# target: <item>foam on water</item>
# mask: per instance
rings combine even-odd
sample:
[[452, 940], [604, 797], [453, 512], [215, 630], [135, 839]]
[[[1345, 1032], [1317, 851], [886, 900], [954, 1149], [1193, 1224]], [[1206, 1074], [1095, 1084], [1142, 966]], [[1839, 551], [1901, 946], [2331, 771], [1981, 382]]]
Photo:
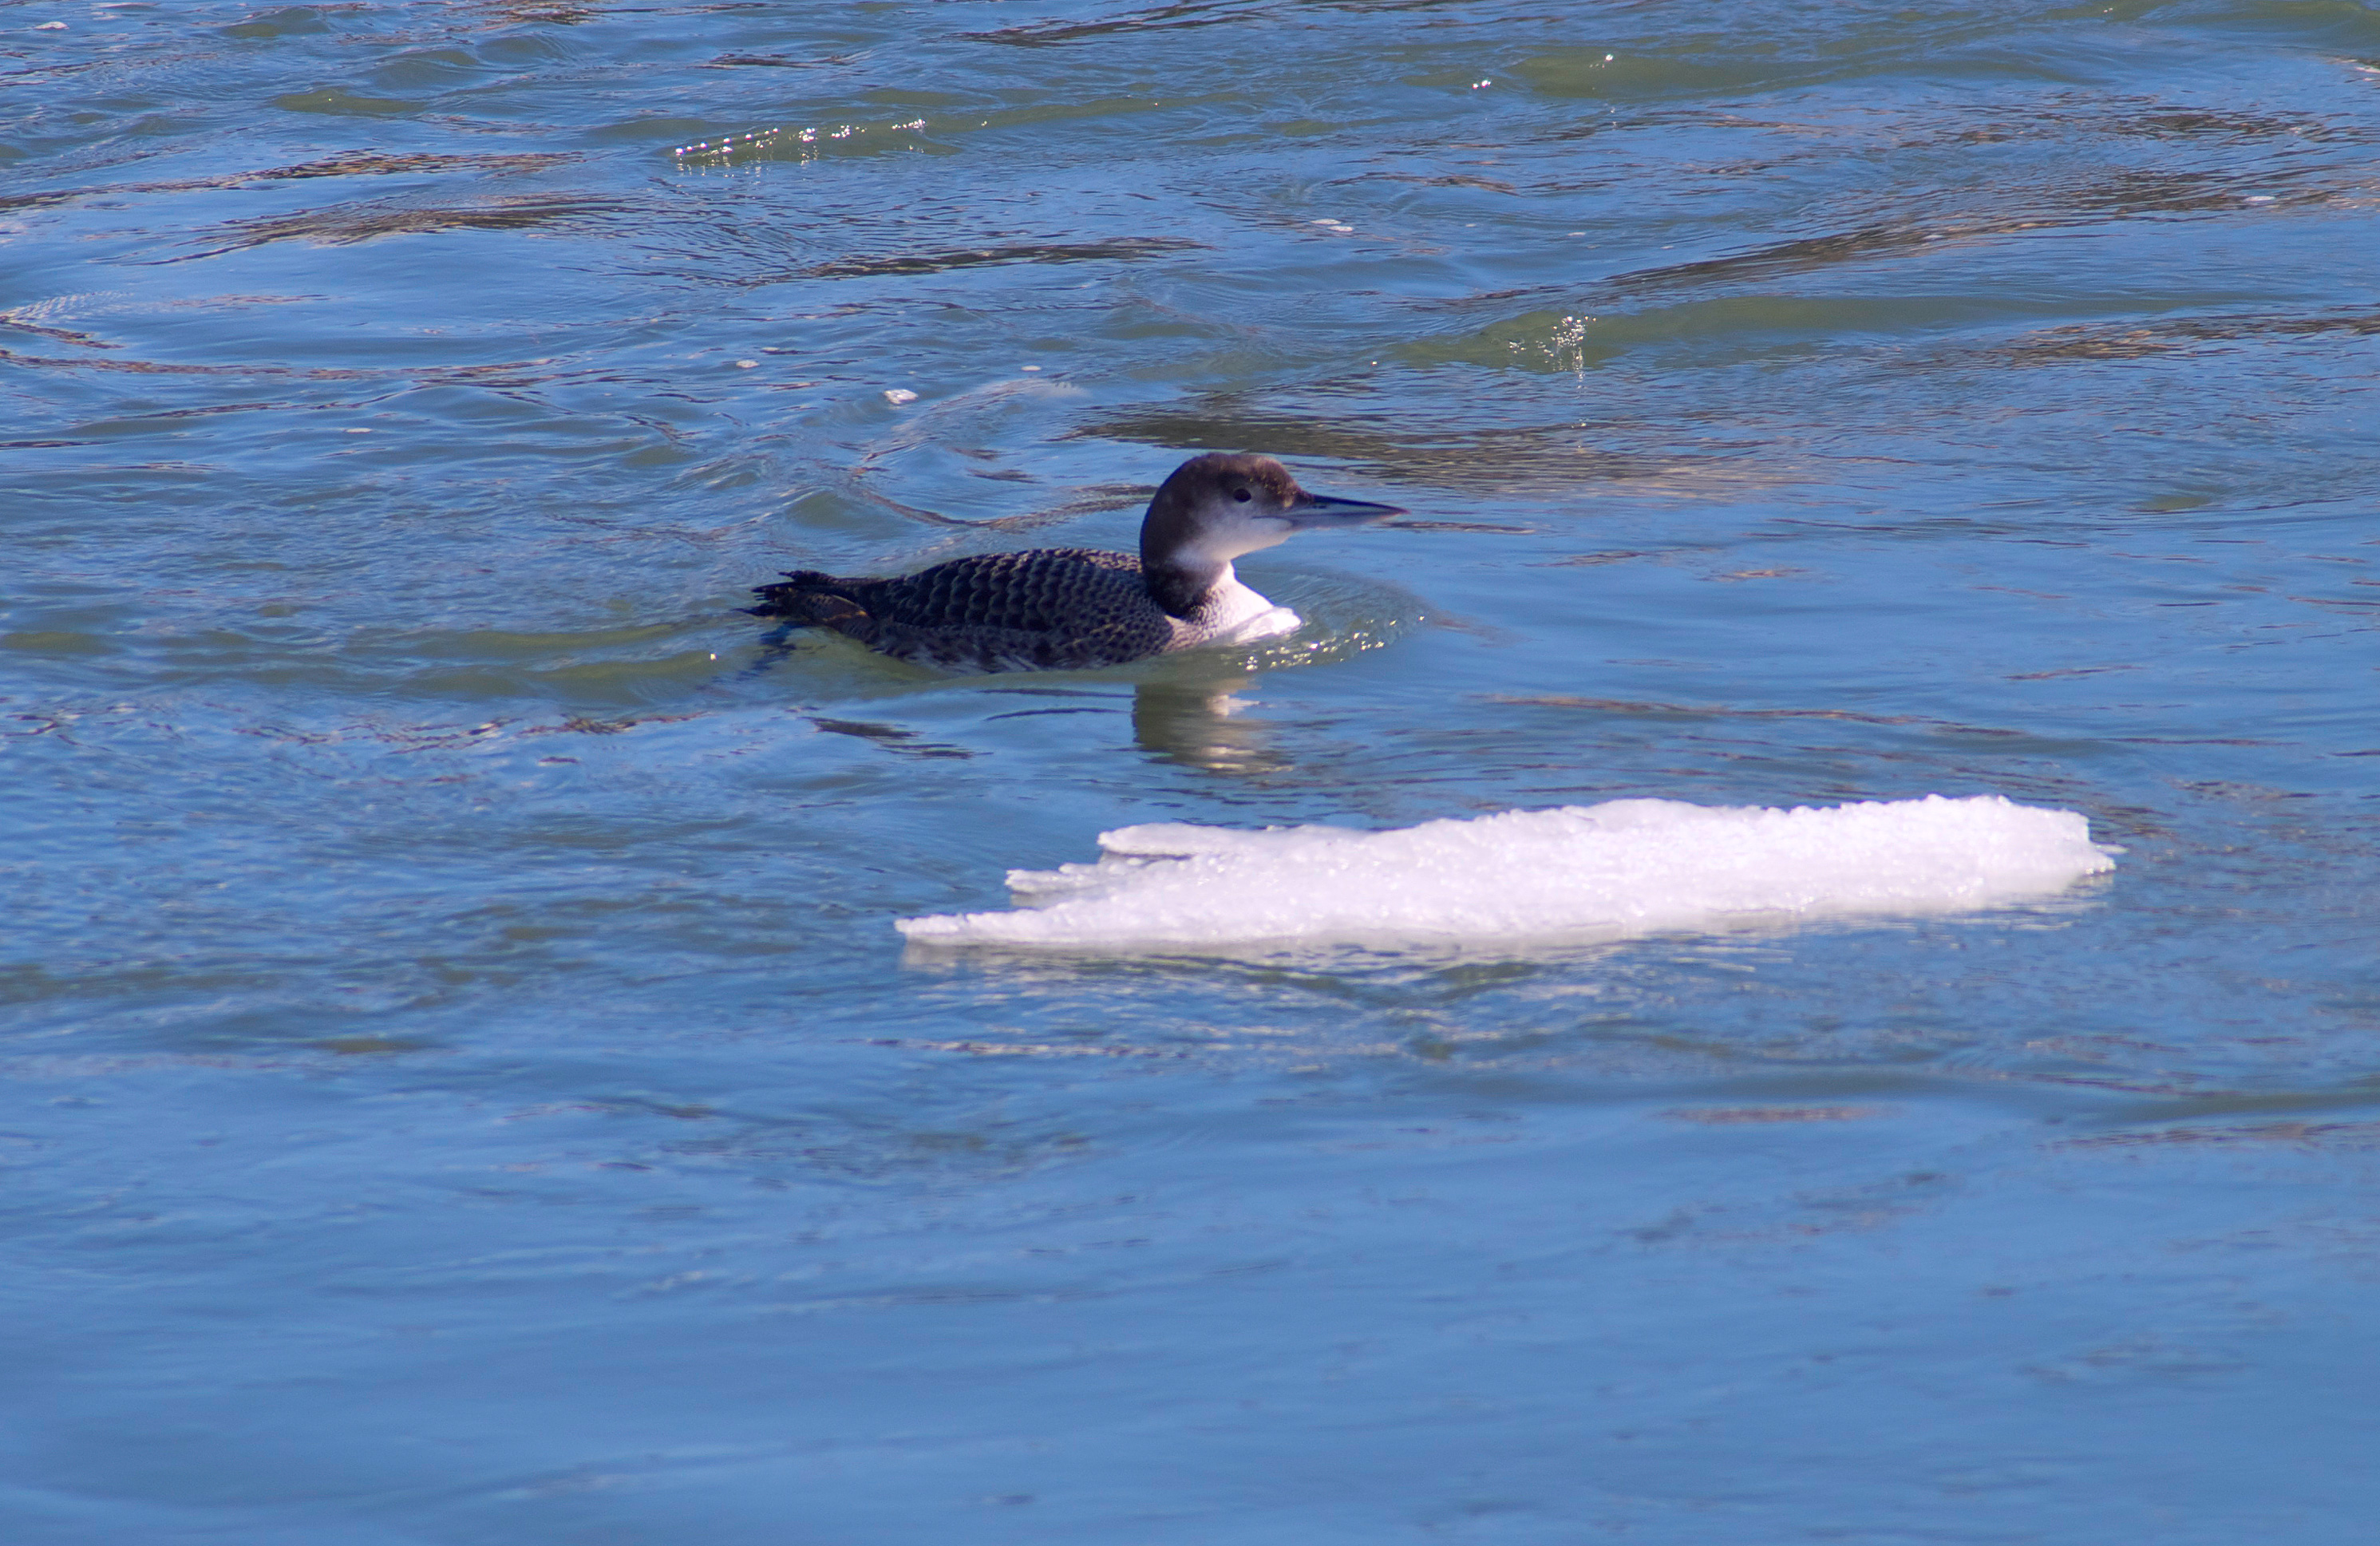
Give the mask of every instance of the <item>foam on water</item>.
[[902, 919], [896, 926], [914, 943], [1112, 950], [1274, 941], [1423, 942], [1577, 935], [1609, 937], [1830, 916], [1948, 913], [2044, 895], [2112, 867], [2111, 850], [2094, 845], [2081, 813], [2027, 807], [1996, 797], [1927, 798], [1819, 809], [1713, 808], [1656, 798], [1450, 820], [1374, 834], [1317, 825], [1251, 832], [1183, 824], [1139, 825], [1100, 834], [1099, 861], [1008, 874], [1017, 910]]

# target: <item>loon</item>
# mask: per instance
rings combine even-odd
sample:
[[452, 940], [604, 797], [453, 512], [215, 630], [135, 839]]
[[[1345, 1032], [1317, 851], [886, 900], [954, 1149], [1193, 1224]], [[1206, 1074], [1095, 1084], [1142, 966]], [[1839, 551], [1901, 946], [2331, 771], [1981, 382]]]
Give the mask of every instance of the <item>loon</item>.
[[1087, 549], [1049, 549], [976, 555], [892, 578], [839, 578], [814, 571], [789, 571], [781, 582], [756, 587], [755, 615], [832, 628], [885, 654], [919, 663], [983, 671], [1093, 668], [1201, 646], [1248, 641], [1291, 631], [1302, 620], [1237, 580], [1232, 560], [1312, 528], [1354, 526], [1407, 513], [1396, 506], [1307, 493], [1278, 461], [1263, 456], [1207, 454], [1182, 463], [1159, 488], [1143, 520], [1139, 556]]

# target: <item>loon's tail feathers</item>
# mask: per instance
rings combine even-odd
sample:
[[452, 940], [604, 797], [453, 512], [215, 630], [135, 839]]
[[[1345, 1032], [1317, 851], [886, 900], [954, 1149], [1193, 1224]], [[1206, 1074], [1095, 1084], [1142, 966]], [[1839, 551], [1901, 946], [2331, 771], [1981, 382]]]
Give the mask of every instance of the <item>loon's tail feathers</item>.
[[753, 588], [760, 604], [744, 610], [756, 616], [781, 618], [795, 626], [824, 626], [867, 642], [877, 630], [878, 621], [850, 591], [870, 582], [844, 579], [816, 571], [788, 571], [783, 581]]

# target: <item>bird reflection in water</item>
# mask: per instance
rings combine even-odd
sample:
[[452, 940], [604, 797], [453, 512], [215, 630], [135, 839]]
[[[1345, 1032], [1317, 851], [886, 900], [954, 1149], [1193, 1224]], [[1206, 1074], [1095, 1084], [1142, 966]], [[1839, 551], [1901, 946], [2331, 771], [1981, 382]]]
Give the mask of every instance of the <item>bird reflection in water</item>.
[[[1193, 672], [1169, 662], [1161, 678], [1135, 683], [1132, 717], [1135, 744], [1155, 761], [1225, 774], [1248, 775], [1287, 771], [1294, 761], [1269, 746], [1272, 725], [1245, 712], [1254, 705], [1247, 693], [1264, 674], [1243, 665], [1209, 665]], [[782, 635], [766, 641], [757, 658], [735, 675], [736, 681], [762, 677], [820, 647]], [[837, 719], [817, 721], [821, 728], [879, 739], [892, 749], [926, 752], [926, 747], [906, 745], [910, 731]], [[1086, 689], [1040, 687], [1025, 690], [1031, 696], [1083, 697]], [[995, 716], [1098, 712], [1085, 708], [1021, 710]], [[967, 755], [957, 749], [932, 749], [942, 755]]]
[[1135, 744], [1154, 760], [1218, 773], [1245, 775], [1281, 772], [1293, 766], [1292, 760], [1270, 745], [1271, 726], [1264, 720], [1246, 713], [1253, 701], [1243, 694], [1262, 674], [1239, 668], [1229, 672], [1136, 683], [1132, 720]]

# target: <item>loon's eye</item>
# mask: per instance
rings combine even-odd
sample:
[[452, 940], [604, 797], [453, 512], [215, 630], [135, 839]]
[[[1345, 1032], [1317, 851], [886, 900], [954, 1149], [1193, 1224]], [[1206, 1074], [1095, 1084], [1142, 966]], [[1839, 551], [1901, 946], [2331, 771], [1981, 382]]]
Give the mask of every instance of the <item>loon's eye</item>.
[[1234, 490], [1233, 497], [1237, 502], [1245, 503], [1250, 501], [1252, 497], [1251, 491], [1244, 486]]

